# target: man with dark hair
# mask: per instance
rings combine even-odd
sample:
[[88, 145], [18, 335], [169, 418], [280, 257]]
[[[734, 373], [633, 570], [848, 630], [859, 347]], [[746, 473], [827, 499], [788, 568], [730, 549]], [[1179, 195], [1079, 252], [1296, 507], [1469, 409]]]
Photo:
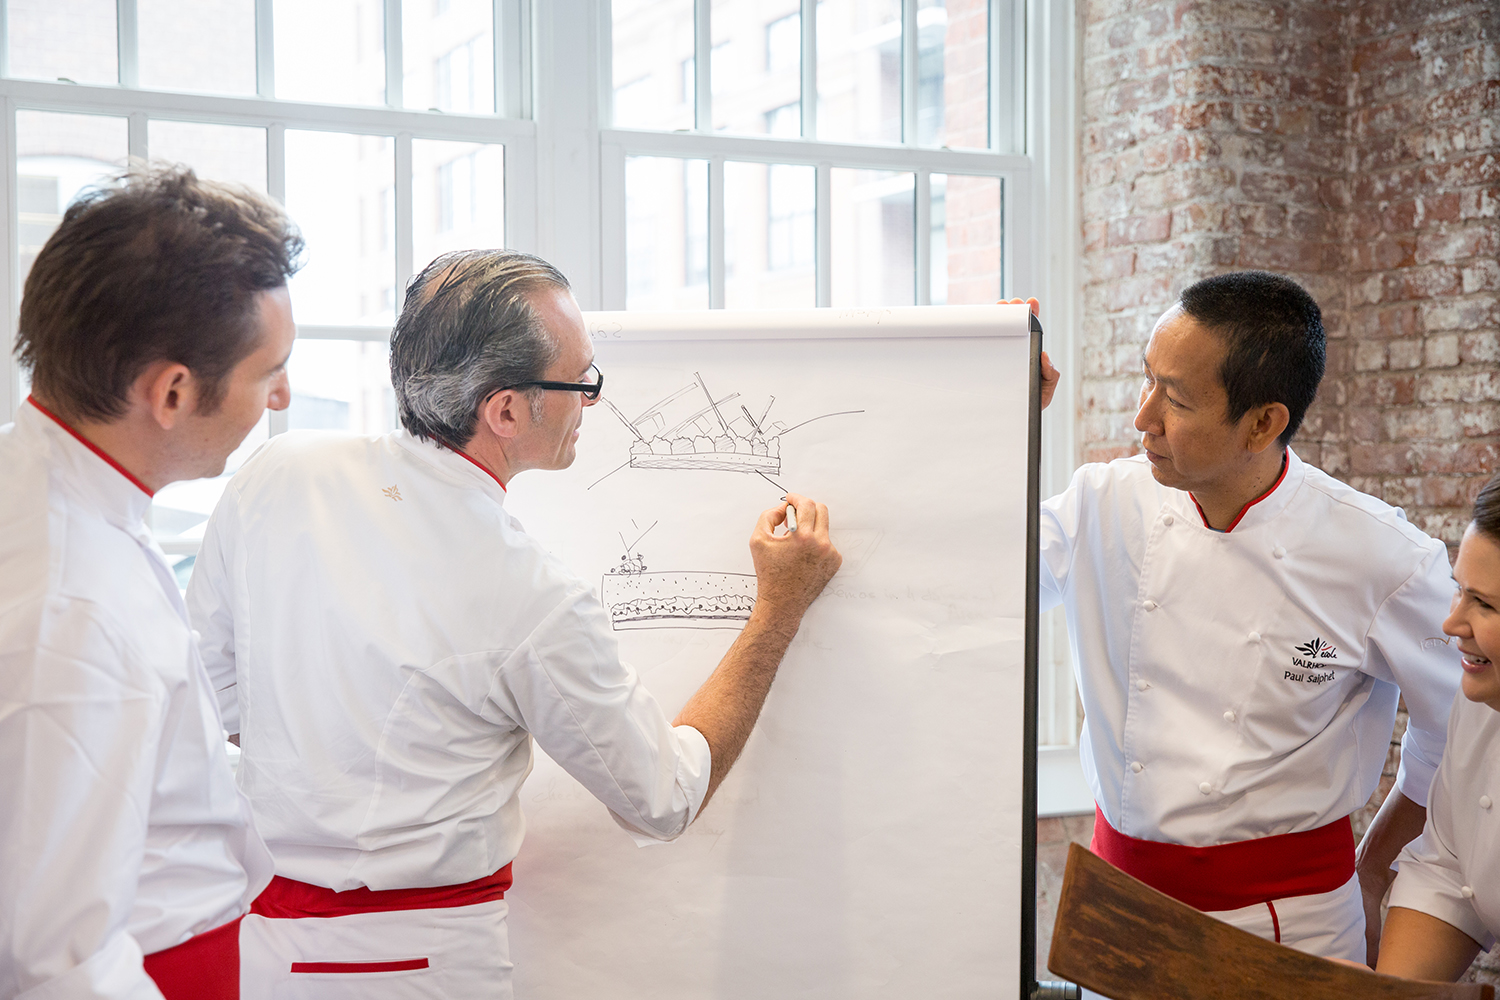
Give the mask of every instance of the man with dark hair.
[[380, 437], [287, 434], [273, 440], [235, 476], [211, 520], [188, 596], [229, 728], [241, 738], [240, 778], [277, 864], [277, 877], [255, 905], [244, 932], [246, 980], [260, 996], [395, 996], [510, 997], [505, 895], [524, 828], [517, 793], [531, 766], [533, 738], [641, 841], [674, 839], [696, 818], [742, 749], [802, 615], [840, 565], [823, 506], [793, 494], [797, 530], [776, 534], [785, 505], [763, 512], [749, 540], [759, 592], [750, 620], [720, 664], [672, 723], [619, 656], [606, 613], [590, 586], [570, 575], [505, 513], [506, 486], [522, 471], [570, 466], [584, 413], [604, 388], [580, 313], [563, 276], [543, 260], [508, 250], [446, 254], [414, 278], [392, 337], [392, 378], [405, 430]]
[[[1316, 393], [1324, 368], [1324, 335], [1318, 306], [1295, 281], [1263, 272], [1241, 272], [1196, 282], [1157, 322], [1143, 356], [1144, 381], [1136, 420], [1144, 454], [1079, 469], [1067, 491], [1043, 504], [1041, 556], [1042, 606], [1065, 605], [1085, 716], [1080, 751], [1097, 802], [1093, 851], [1151, 885], [1244, 929], [1324, 957], [1373, 961], [1381, 902], [1398, 850], [1419, 833], [1460, 673], [1456, 654], [1429, 638], [1445, 616], [1452, 589], [1446, 548], [1405, 521], [1403, 513], [1304, 464], [1288, 445]], [[1365, 804], [1379, 782], [1401, 694], [1410, 712], [1396, 784], [1356, 852], [1349, 816]], [[1045, 397], [1059, 376], [1047, 366]]]
[[215, 475], [266, 408], [283, 409], [289, 400], [284, 366], [295, 334], [286, 287], [302, 243], [280, 209], [250, 193], [198, 180], [186, 169], [133, 173], [72, 203], [27, 276], [16, 352], [31, 374], [32, 394], [0, 440], [0, 707], [0, 996], [237, 998], [239, 921], [273, 871], [227, 763], [214, 691], [204, 671], [176, 582], [146, 523], [151, 494], [170, 482]]

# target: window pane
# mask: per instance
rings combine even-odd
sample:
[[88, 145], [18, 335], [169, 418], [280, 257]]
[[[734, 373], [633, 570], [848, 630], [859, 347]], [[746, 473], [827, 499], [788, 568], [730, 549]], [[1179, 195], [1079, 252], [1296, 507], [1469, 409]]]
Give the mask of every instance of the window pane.
[[729, 162], [725, 164], [726, 248], [726, 307], [735, 308], [812, 307], [816, 305], [815, 240], [816, 172], [814, 166]]
[[285, 134], [286, 160], [286, 204], [289, 215], [300, 226], [307, 245], [305, 266], [290, 283], [296, 321], [302, 324], [390, 324], [394, 321], [395, 279], [394, 200], [394, 144], [390, 137], [289, 130]]
[[931, 303], [936, 304], [988, 304], [1002, 299], [1002, 248], [1001, 179], [990, 177], [934, 174], [930, 176], [932, 241], [931, 266]]
[[800, 136], [800, 23], [799, 4], [792, 0], [714, 0], [711, 19], [715, 42], [712, 53], [713, 126], [716, 131]]
[[383, 0], [274, 0], [275, 92], [279, 99], [351, 104], [385, 104], [384, 11]]
[[292, 394], [288, 415], [288, 429], [336, 429], [365, 434], [382, 434], [397, 427], [395, 403], [390, 381], [388, 343], [381, 341], [316, 340], [299, 338], [296, 342], [287, 368]]
[[79, 192], [122, 171], [128, 158], [128, 130], [126, 118], [20, 110], [16, 112], [17, 138], [17, 189], [19, 273], [23, 282], [38, 252], [61, 220], [62, 212]]
[[403, 98], [406, 108], [480, 114], [494, 114], [493, 0], [437, 0], [433, 3], [405, 2], [402, 11]]
[[246, 95], [256, 94], [255, 0], [195, 0], [191, 4], [176, 0], [137, 0], [140, 85], [146, 88]]
[[496, 145], [427, 140], [412, 140], [413, 188], [414, 258], [418, 271], [440, 253], [458, 249], [503, 247], [505, 243], [504, 222], [504, 146]]
[[[268, 417], [264, 416], [226, 461], [224, 472], [216, 477], [172, 483], [158, 491], [152, 499], [150, 514], [152, 530], [158, 540], [164, 542], [201, 542], [207, 521], [231, 477], [269, 436]], [[180, 587], [185, 588], [194, 557], [189, 556], [173, 565]], [[176, 558], [172, 552], [168, 558]]]
[[891, 142], [901, 142], [901, 0], [826, 0], [818, 5], [818, 138], [825, 140]]
[[82, 84], [115, 84], [118, 80], [118, 52], [116, 32], [116, 0], [10, 0], [7, 6], [9, 55], [8, 72], [10, 76], [49, 80], [63, 78]]
[[988, 0], [920, 0], [917, 15], [918, 33], [917, 142], [923, 145], [981, 149], [988, 147], [989, 78], [988, 65]]
[[831, 305], [838, 307], [915, 304], [914, 217], [914, 177], [913, 173], [835, 168], [831, 172], [832, 199], [831, 204]]
[[657, 157], [628, 157], [626, 163], [626, 248], [627, 308], [653, 310], [708, 308], [708, 161]]
[[693, 0], [613, 0], [612, 23], [614, 108], [613, 123], [619, 127], [668, 130], [693, 128], [695, 104]]
[[264, 193], [266, 189], [266, 133], [264, 128], [152, 119], [148, 124], [148, 150], [152, 161], [166, 161], [189, 164], [203, 178], [242, 184]]

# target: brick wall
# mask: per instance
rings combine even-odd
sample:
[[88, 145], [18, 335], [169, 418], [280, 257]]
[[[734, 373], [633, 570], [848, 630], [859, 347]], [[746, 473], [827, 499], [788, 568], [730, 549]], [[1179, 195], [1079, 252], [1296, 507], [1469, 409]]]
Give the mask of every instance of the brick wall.
[[[1084, 296], [1079, 351], [1079, 460], [1104, 461], [1140, 450], [1133, 422], [1140, 381], [1140, 354], [1154, 321], [1185, 285], [1210, 274], [1253, 267], [1285, 273], [1303, 283], [1319, 301], [1330, 338], [1328, 376], [1294, 446], [1304, 458], [1359, 488], [1403, 507], [1414, 524], [1455, 545], [1475, 491], [1500, 465], [1500, 22], [1497, 0], [1079, 0], [1083, 45], [1081, 146]], [[1044, 958], [1067, 842], [1088, 842], [1092, 817], [1039, 823], [1039, 956]], [[1481, 956], [1470, 976], [1496, 981], [1500, 955]], [[1394, 776], [1394, 752], [1380, 788], [1356, 826], [1362, 829]]]

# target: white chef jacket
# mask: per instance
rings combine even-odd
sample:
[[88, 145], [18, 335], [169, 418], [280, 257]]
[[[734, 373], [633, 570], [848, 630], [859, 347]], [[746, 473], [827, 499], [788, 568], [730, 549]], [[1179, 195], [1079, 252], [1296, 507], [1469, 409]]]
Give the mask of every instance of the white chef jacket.
[[1461, 930], [1487, 950], [1494, 944], [1496, 930], [1500, 928], [1500, 778], [1495, 765], [1500, 753], [1500, 712], [1460, 696], [1455, 700], [1449, 722], [1447, 747], [1432, 787], [1426, 825], [1421, 836], [1407, 845], [1397, 860], [1398, 875], [1388, 904], [1425, 912]]
[[1398, 696], [1404, 694], [1410, 718], [1396, 787], [1422, 806], [1443, 748], [1446, 714], [1461, 676], [1457, 653], [1437, 640], [1454, 591], [1445, 547], [1409, 524], [1401, 512], [1308, 466], [1288, 449], [1284, 477], [1226, 533], [1207, 528], [1190, 493], [1158, 485], [1144, 456], [1082, 466], [1065, 492], [1044, 503], [1041, 518], [1041, 605], [1066, 607], [1072, 651], [1085, 713], [1080, 757], [1098, 805], [1111, 826], [1130, 837], [1201, 847], [1318, 828], [1362, 808], [1377, 785], [1388, 748]]
[[0, 996], [161, 997], [142, 967], [141, 956], [169, 948], [239, 917], [271, 878], [271, 862], [250, 821], [248, 804], [235, 788], [213, 692], [200, 662], [174, 578], [143, 521], [151, 496], [49, 417], [27, 404], [0, 437], [0, 656]]
[[187, 597], [230, 730], [242, 735], [238, 776], [281, 875], [339, 891], [365, 886], [377, 890], [466, 883], [496, 871], [515, 857], [525, 830], [517, 793], [532, 764], [531, 737], [610, 809], [619, 823], [646, 838], [669, 840], [685, 830], [701, 805], [709, 779], [710, 749], [697, 729], [673, 727], [632, 670], [621, 663], [608, 618], [591, 588], [565, 571], [504, 509], [504, 487], [466, 457], [400, 431], [377, 438], [303, 431], [275, 437], [235, 475], [210, 521]]

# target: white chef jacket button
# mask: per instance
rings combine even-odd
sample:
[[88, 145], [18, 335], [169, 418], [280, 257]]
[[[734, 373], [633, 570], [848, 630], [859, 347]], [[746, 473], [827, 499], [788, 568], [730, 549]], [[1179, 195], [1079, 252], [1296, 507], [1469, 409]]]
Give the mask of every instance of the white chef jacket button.
[[1226, 722], [1233, 723], [1236, 721], [1236, 714], [1232, 710], [1224, 712], [1223, 717]]
[[1466, 899], [1471, 899], [1474, 895], [1474, 890], [1469, 886], [1463, 885], [1460, 890], [1462, 896]]
[[1169, 514], [1164, 516], [1163, 521], [1164, 526], [1173, 526], [1175, 518]]
[[1247, 637], [1250, 642], [1261, 642], [1261, 636], [1259, 632], [1251, 631]]
[[1148, 599], [1143, 602], [1142, 607], [1148, 612], [1157, 608], [1158, 604], [1154, 601]]
[[1140, 773], [1143, 769], [1143, 763], [1136, 761], [1138, 762], [1132, 762], [1130, 766], [1133, 773]]
[[1478, 799], [1480, 807], [1486, 810], [1490, 810], [1493, 804], [1491, 797], [1487, 795], [1481, 795], [1482, 796]]
[[1208, 782], [1202, 782], [1198, 787], [1200, 792], [1206, 795], [1211, 793], [1212, 789], [1212, 785]]
[[1280, 545], [1274, 547], [1272, 553], [1274, 558], [1281, 559], [1285, 556], [1286, 550]]
[[1139, 691], [1144, 691], [1148, 689], [1150, 685], [1145, 679], [1141, 679], [1137, 681], [1136, 685]]

